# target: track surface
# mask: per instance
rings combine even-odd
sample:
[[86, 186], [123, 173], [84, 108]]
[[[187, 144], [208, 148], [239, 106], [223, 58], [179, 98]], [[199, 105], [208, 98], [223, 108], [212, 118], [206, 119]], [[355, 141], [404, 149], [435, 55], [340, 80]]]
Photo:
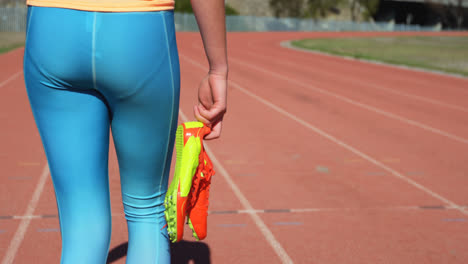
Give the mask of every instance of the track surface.
[[[372, 36], [392, 34], [372, 33], [231, 33], [229, 37], [230, 77], [228, 112], [221, 139], [208, 143], [217, 173], [213, 179], [210, 209], [208, 239], [197, 243], [186, 233], [187, 240], [173, 246], [174, 263], [227, 263], [468, 263], [468, 104], [468, 79], [407, 70], [287, 49], [280, 46], [280, 41], [309, 37]], [[54, 193], [40, 141], [29, 107], [22, 77], [22, 48], [0, 56], [0, 118], [2, 123], [0, 162], [0, 255], [1, 263], [60, 263], [60, 234]], [[200, 38], [196, 33], [179, 33], [178, 38], [182, 75], [181, 120], [192, 119], [192, 106], [196, 101], [196, 88], [207, 69]], [[113, 229], [109, 263], [124, 263], [127, 234], [121, 201], [117, 162], [111, 145], [110, 179], [113, 219]]]

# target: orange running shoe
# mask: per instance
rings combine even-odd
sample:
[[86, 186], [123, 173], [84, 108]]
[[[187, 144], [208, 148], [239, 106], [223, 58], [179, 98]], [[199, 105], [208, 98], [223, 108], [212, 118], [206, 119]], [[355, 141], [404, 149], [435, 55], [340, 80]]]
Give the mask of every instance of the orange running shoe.
[[212, 163], [206, 152], [202, 142], [200, 156], [197, 171], [192, 181], [192, 186], [188, 201], [188, 223], [192, 231], [194, 237], [198, 240], [203, 240], [207, 235], [207, 222], [209, 199], [209, 191], [211, 183], [211, 178], [215, 173]]
[[184, 224], [188, 211], [188, 204], [189, 196], [192, 185], [192, 180], [196, 172], [199, 165], [199, 160], [202, 147], [202, 139], [205, 134], [209, 133], [210, 129], [199, 122], [187, 122], [178, 126], [176, 134], [176, 161], [174, 177], [168, 189], [165, 199], [165, 213], [167, 224], [169, 237], [172, 242], [176, 242], [181, 240], [183, 236]]

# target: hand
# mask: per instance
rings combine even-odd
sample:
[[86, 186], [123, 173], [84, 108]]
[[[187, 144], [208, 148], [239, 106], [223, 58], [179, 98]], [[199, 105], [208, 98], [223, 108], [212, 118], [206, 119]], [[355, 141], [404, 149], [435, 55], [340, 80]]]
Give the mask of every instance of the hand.
[[205, 136], [206, 140], [214, 139], [220, 137], [223, 117], [226, 112], [227, 96], [227, 74], [219, 74], [210, 72], [200, 83], [198, 93], [198, 105], [194, 106], [194, 114], [197, 120], [211, 127], [211, 132]]

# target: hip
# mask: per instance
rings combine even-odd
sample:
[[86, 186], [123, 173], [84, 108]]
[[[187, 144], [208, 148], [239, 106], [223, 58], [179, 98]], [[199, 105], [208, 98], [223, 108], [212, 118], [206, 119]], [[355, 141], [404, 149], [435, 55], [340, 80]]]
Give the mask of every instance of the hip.
[[173, 11], [125, 12], [109, 12], [87, 11], [62, 8], [29, 6], [28, 10], [25, 55], [24, 61], [25, 67], [34, 67], [49, 79], [52, 86], [62, 87], [73, 86], [90, 88], [92, 86], [97, 89], [96, 85], [114, 85], [118, 82], [130, 84], [149, 77], [161, 69], [169, 67], [173, 77], [178, 77], [179, 67]]

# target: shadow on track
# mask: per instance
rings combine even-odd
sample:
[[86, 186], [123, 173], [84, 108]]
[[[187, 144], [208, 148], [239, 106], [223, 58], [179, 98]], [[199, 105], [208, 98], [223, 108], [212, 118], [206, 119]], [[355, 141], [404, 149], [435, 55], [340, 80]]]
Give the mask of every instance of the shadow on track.
[[[209, 246], [205, 243], [201, 242], [197, 242], [183, 241], [183, 240], [177, 243], [171, 243], [171, 264], [188, 264], [192, 260], [194, 264], [211, 264], [211, 255]], [[127, 255], [128, 243], [129, 242], [125, 242], [110, 250], [108, 255], [107, 262], [109, 264], [114, 262], [122, 258]]]

